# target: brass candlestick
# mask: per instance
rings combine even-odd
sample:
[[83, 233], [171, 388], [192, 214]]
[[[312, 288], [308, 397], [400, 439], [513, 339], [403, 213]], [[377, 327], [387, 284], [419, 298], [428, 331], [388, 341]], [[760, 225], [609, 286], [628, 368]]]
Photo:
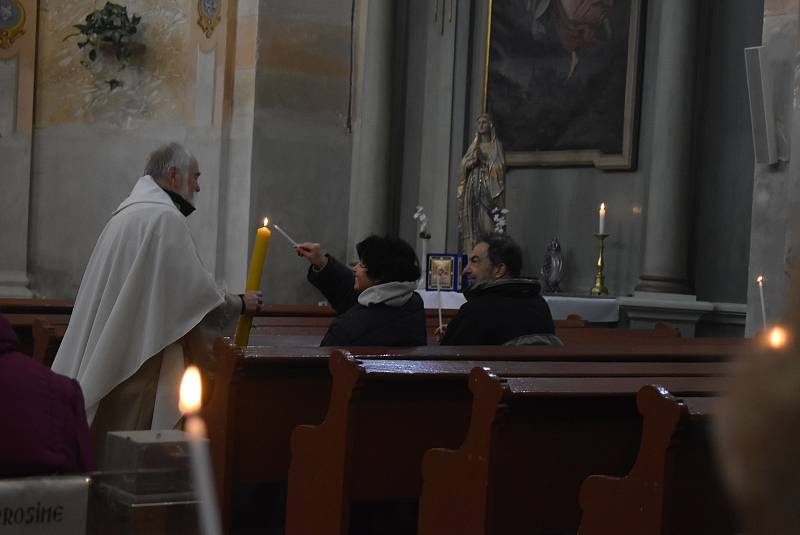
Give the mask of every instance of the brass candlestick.
[[610, 235], [603, 233], [593, 235], [600, 241], [600, 248], [595, 277], [595, 282], [594, 286], [591, 290], [591, 295], [608, 295], [608, 290], [604, 284], [604, 240]]

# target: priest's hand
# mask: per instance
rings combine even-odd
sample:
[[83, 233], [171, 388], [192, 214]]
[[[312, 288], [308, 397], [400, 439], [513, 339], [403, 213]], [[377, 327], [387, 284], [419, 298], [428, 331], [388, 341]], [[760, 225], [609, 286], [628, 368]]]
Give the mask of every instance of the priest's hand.
[[262, 291], [248, 291], [241, 295], [243, 304], [243, 314], [251, 315], [256, 313], [262, 303]]
[[326, 266], [328, 260], [319, 243], [303, 242], [305, 243], [299, 243], [295, 248], [298, 256], [305, 257], [318, 272]]

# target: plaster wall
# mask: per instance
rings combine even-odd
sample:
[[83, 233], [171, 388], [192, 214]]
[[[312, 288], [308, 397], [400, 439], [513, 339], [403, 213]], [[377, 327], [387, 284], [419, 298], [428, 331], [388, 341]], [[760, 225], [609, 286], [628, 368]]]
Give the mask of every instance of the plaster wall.
[[[607, 209], [606, 232], [611, 235], [606, 241], [606, 284], [611, 295], [629, 294], [639, 279], [647, 194], [647, 176], [651, 157], [653, 85], [646, 82], [655, 78], [654, 66], [658, 50], [658, 10], [649, 9], [646, 13], [643, 78], [641, 101], [638, 168], [631, 172], [606, 172], [591, 168], [507, 168], [506, 183], [506, 202], [508, 210], [508, 231], [523, 247], [523, 273], [536, 276], [542, 264], [547, 245], [553, 237], [559, 237], [565, 262], [565, 273], [560, 287], [567, 292], [588, 293], [593, 284], [599, 244], [593, 235], [597, 230], [599, 204], [605, 201]], [[461, 141], [463, 152], [475, 131], [474, 118], [480, 113], [482, 105], [487, 7], [485, 2], [475, 1], [474, 6], [472, 58], [469, 81], [468, 116]], [[448, 250], [456, 250], [458, 234], [454, 215], [449, 218]], [[451, 177], [451, 191], [456, 192], [457, 178], [455, 171]], [[502, 140], [503, 131], [497, 133]]]
[[[251, 228], [255, 228], [265, 215], [276, 222], [296, 240], [320, 242], [329, 253], [341, 259], [346, 259], [352, 136], [347, 129], [348, 96], [350, 79], [351, 2], [347, 0], [306, 1], [282, 0], [259, 4], [258, 56], [255, 79], [255, 113], [252, 161]], [[288, 241], [274, 231], [262, 283], [266, 302], [315, 304], [323, 298], [305, 279], [308, 262], [297, 257]]]
[[[752, 156], [742, 50], [760, 36], [759, 8], [747, 0], [738, 0], [721, 6], [713, 2], [698, 22], [703, 37], [698, 47], [698, 68], [708, 70], [699, 80], [695, 106], [694, 151], [702, 156], [695, 158], [692, 181], [696, 190], [697, 204], [686, 208], [685, 215], [698, 230], [697, 239], [683, 245], [690, 254], [689, 275], [698, 294], [706, 299], [744, 302], [749, 227], [750, 180], [744, 168]], [[656, 129], [653, 106], [659, 38], [659, 12], [655, 2], [649, 2], [646, 16], [637, 169], [627, 172], [606, 172], [590, 168], [507, 168], [506, 194], [509, 212], [508, 231], [523, 247], [526, 273], [537, 274], [547, 245], [554, 235], [560, 239], [567, 267], [562, 287], [567, 292], [586, 293], [592, 285], [597, 256], [597, 209], [602, 201], [608, 206], [606, 229], [612, 236], [606, 241], [607, 285], [611, 294], [622, 295], [631, 294], [641, 273], [649, 178], [653, 151], [653, 133]], [[464, 52], [455, 54], [452, 126], [452, 146], [448, 194], [452, 198], [457, 186], [458, 160], [474, 134], [474, 119], [481, 110], [482, 100], [487, 2], [475, 0], [465, 16], [460, 5], [455, 42], [457, 46], [469, 47], [469, 64], [463, 69], [457, 65]], [[422, 137], [419, 100], [432, 97], [421, 92], [423, 75], [411, 66], [421, 65], [440, 42], [409, 38], [406, 125], [406, 150], [400, 230], [403, 237], [414, 241], [414, 226], [402, 220], [416, 191], [416, 203], [427, 204], [420, 190], [414, 183], [419, 150], [413, 141]], [[447, 205], [447, 251], [458, 250], [455, 201], [451, 198]], [[409, 28], [412, 33], [425, 26], [431, 10], [414, 8], [411, 2]], [[449, 112], [433, 109], [433, 123]]]
[[[398, 227], [399, 235], [413, 245], [416, 244], [418, 251], [421, 255], [421, 246], [417, 237], [417, 221], [411, 218], [417, 205], [426, 203], [419, 197], [420, 187], [422, 140], [421, 133], [424, 121], [425, 79], [424, 59], [426, 55], [428, 32], [427, 26], [419, 23], [430, 15], [429, 2], [422, 0], [408, 0], [406, 9], [407, 25], [406, 58], [404, 71], [405, 79], [404, 99], [394, 111], [395, 116], [403, 116], [403, 140], [400, 177], [400, 201]], [[425, 207], [429, 212], [432, 208], [429, 202]]]
[[772, 80], [774, 113], [779, 140], [779, 153], [788, 154], [791, 146], [791, 157], [774, 165], [755, 164], [754, 171], [748, 290], [748, 311], [745, 335], [750, 336], [762, 327], [764, 319], [761, 313], [759, 290], [754, 282], [757, 276], [764, 274], [766, 281], [764, 287], [767, 323], [779, 322], [784, 316], [789, 283], [787, 262], [791, 237], [790, 224], [790, 199], [797, 197], [797, 191], [800, 184], [796, 159], [799, 153], [792, 145], [792, 136], [797, 137], [797, 129], [800, 125], [800, 119], [793, 107], [795, 82], [797, 69], [796, 52], [798, 48], [798, 14], [800, 3], [796, 0], [766, 0], [764, 6], [763, 43], [767, 51], [767, 63], [764, 74]]
[[[0, 213], [7, 214], [12, 218], [27, 219], [27, 203], [20, 207], [20, 200], [28, 197], [27, 167], [30, 163], [30, 136], [16, 131], [18, 57], [0, 59], [0, 162], [3, 162], [2, 183], [3, 194], [0, 198]], [[10, 223], [0, 226], [0, 243], [9, 244], [3, 248], [4, 254], [0, 256], [0, 271], [9, 270], [17, 270], [26, 265], [26, 249], [23, 242], [22, 246], [10, 245], [19, 241], [19, 229]]]
[[[227, 55], [225, 22], [217, 26], [212, 39], [205, 38], [196, 25], [195, 5], [190, 2], [160, 2], [156, 0], [134, 0], [126, 3], [129, 14], [141, 15], [139, 38], [144, 47], [135, 51], [127, 68], [120, 71], [106, 52], [88, 69], [81, 65], [83, 55], [72, 40], [62, 41], [96, 4], [86, 0], [48, 0], [40, 2], [33, 160], [30, 173], [31, 192], [28, 251], [32, 290], [41, 297], [74, 297], [97, 237], [116, 206], [126, 197], [143, 170], [147, 154], [159, 145], [171, 141], [181, 142], [196, 155], [201, 170], [200, 191], [196, 199], [197, 210], [189, 220], [204, 264], [222, 280], [222, 270], [217, 270], [218, 238], [227, 208], [219, 199], [226, 186], [225, 131], [222, 127]], [[106, 80], [115, 77], [124, 84], [111, 92]]]
[[258, 41], [258, 0], [239, 0], [237, 10], [235, 53], [235, 63], [233, 67], [231, 120], [223, 129], [228, 142], [224, 147], [223, 168], [221, 172], [227, 174], [227, 181], [220, 193], [220, 219], [222, 228], [217, 246], [218, 264], [221, 268], [222, 278], [231, 290], [240, 291], [244, 288], [248, 261], [247, 254], [252, 228], [250, 224], [250, 200], [255, 97], [256, 63]]
[[696, 164], [693, 246], [695, 288], [699, 301], [746, 303], [749, 284], [748, 267], [754, 159], [743, 48], [761, 45], [762, 22], [764, 3], [760, 0], [749, 0], [742, 2], [710, 2], [706, 14], [705, 31], [701, 33], [699, 44], [698, 110], [695, 128], [697, 139], [694, 159]]
[[27, 266], [28, 222], [30, 199], [30, 171], [32, 152], [33, 109], [32, 96], [34, 87], [37, 29], [37, 0], [23, 0], [18, 4], [25, 13], [24, 24], [18, 31], [4, 32], [0, 49], [0, 163], [0, 241], [2, 252], [0, 263], [0, 296], [27, 298], [31, 296]]

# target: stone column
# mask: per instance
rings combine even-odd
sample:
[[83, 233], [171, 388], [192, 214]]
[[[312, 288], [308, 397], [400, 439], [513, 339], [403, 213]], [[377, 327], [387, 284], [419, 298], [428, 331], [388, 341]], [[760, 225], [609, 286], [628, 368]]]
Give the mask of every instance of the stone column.
[[362, 47], [363, 52], [359, 73], [355, 104], [355, 114], [350, 186], [347, 257], [352, 259], [355, 254], [355, 244], [371, 233], [383, 234], [387, 231], [389, 198], [388, 168], [390, 153], [391, 102], [392, 92], [392, 65], [394, 34], [393, 27], [396, 2], [387, 0], [364, 0], [360, 5], [367, 13], [360, 20], [366, 23]]
[[690, 292], [687, 280], [689, 241], [688, 237], [690, 209], [692, 108], [694, 93], [697, 11], [695, 0], [667, 0], [654, 4], [660, 7], [657, 77], [654, 100], [653, 153], [650, 172], [645, 249], [643, 268], [636, 290], [643, 291], [686, 294]]

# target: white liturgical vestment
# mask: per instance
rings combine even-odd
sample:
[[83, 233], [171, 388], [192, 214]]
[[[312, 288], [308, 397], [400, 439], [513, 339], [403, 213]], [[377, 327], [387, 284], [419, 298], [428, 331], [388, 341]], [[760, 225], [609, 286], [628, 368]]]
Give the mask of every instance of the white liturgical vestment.
[[[149, 175], [138, 180], [131, 193], [116, 210], [100, 236], [85, 271], [68, 327], [52, 366], [54, 371], [77, 379], [83, 389], [88, 419], [91, 424], [102, 398], [135, 373], [146, 361], [183, 337], [211, 311], [225, 301], [225, 295], [201, 261], [186, 220], [170, 198]], [[178, 383], [183, 364], [179, 347], [171, 347], [164, 354], [153, 416], [153, 429], [172, 427], [179, 418], [177, 403]]]

